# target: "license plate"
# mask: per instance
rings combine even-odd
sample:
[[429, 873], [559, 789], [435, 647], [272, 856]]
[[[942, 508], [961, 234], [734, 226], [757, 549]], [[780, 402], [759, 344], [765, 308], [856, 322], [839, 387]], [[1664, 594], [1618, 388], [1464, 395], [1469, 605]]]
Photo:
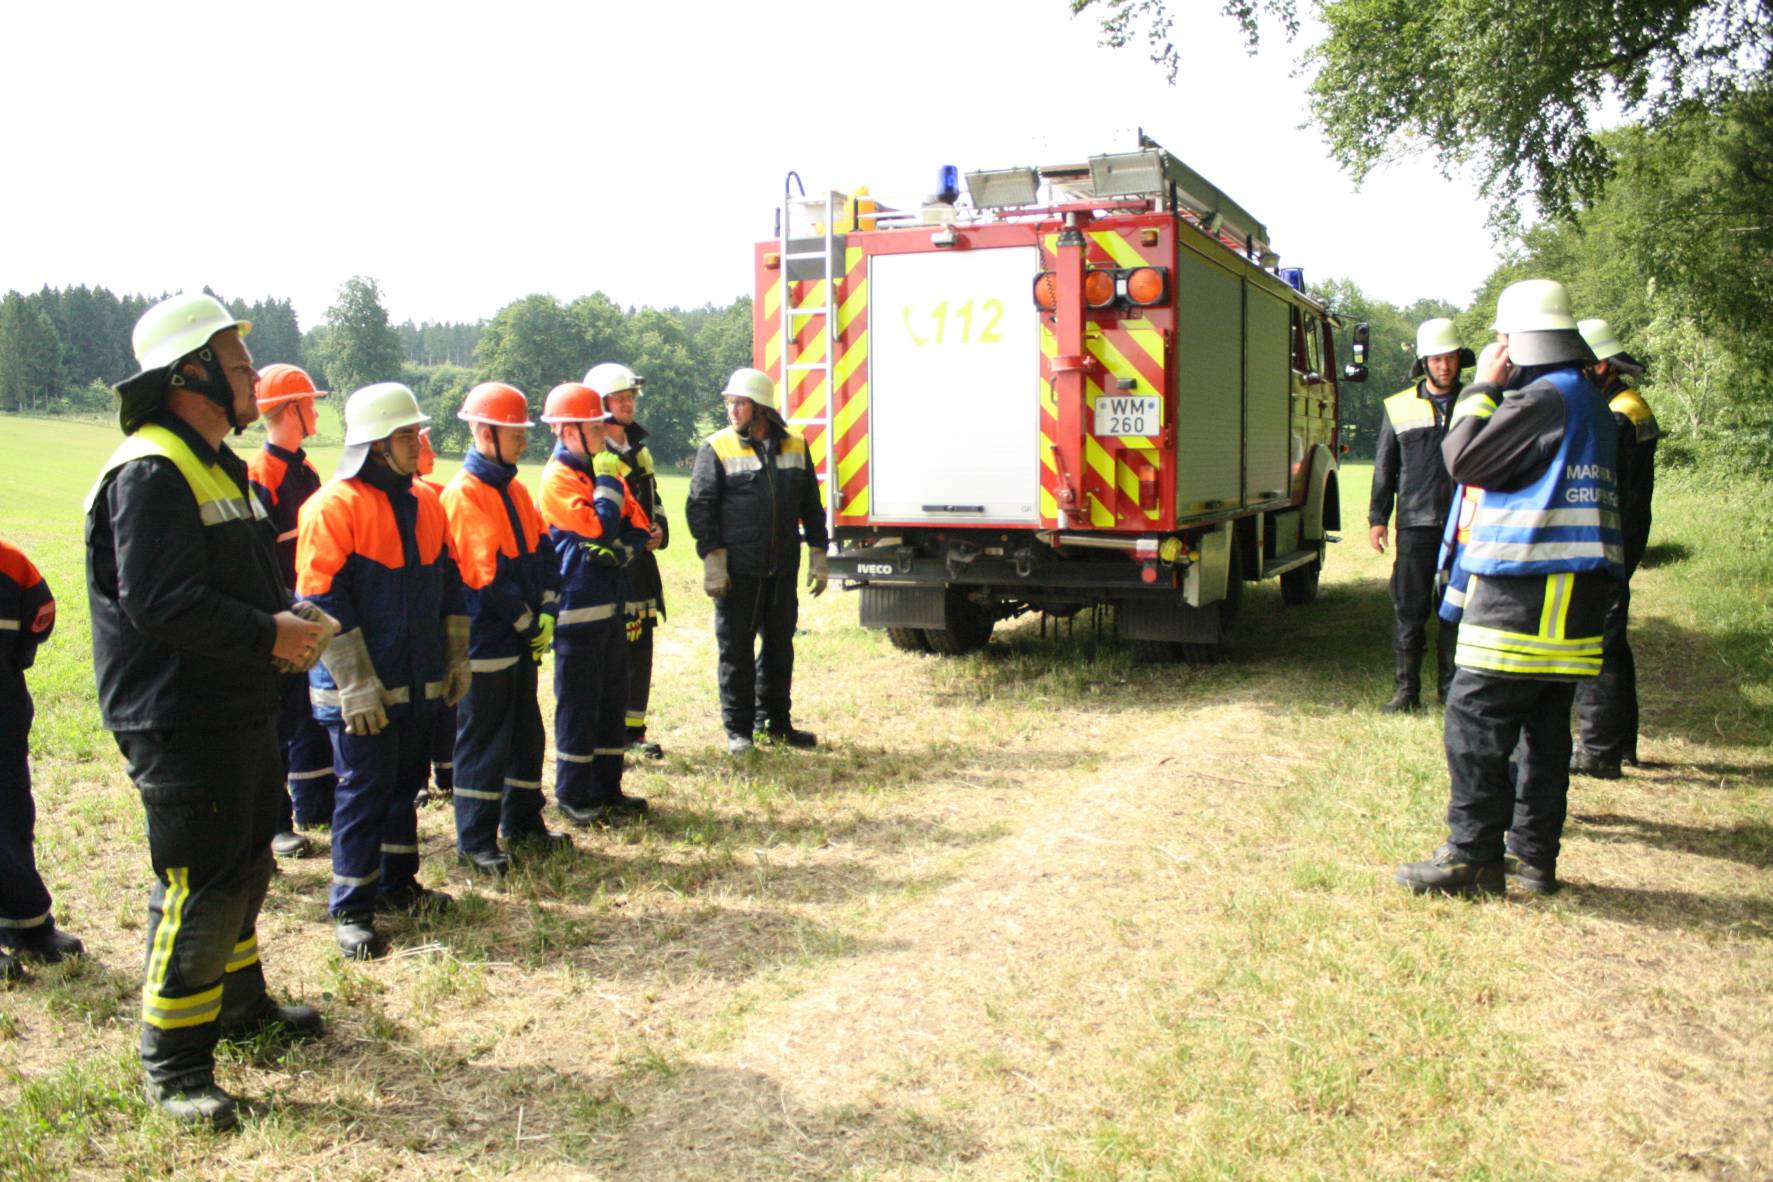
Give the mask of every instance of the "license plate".
[[1095, 403], [1095, 421], [1093, 433], [1098, 436], [1156, 436], [1161, 430], [1161, 398], [1156, 395], [1113, 395], [1098, 397]]

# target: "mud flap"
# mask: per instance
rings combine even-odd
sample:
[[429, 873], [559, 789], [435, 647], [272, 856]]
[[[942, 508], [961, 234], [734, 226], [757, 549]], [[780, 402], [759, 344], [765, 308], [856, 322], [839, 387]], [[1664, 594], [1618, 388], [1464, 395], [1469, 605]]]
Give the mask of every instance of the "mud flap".
[[864, 586], [860, 592], [860, 624], [867, 628], [928, 628], [941, 629], [947, 626], [945, 610], [945, 589], [940, 587], [920, 587]]

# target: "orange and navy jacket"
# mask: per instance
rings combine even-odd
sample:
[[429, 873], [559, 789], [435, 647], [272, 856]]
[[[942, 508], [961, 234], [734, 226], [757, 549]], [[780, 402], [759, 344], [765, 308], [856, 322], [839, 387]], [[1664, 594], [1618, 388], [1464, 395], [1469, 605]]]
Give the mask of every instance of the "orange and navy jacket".
[[[327, 482], [300, 513], [296, 595], [313, 602], [338, 620], [341, 634], [361, 628], [391, 718], [408, 712], [427, 713], [441, 706], [445, 667], [444, 618], [464, 614], [460, 573], [450, 548], [445, 510], [433, 490], [371, 461], [355, 477]], [[309, 673], [310, 695], [317, 720], [335, 723], [340, 717], [336, 684], [323, 661]]]
[[[651, 533], [646, 515], [614, 470], [601, 476], [564, 446], [558, 445], [542, 473], [540, 514], [549, 527], [559, 567], [559, 610], [557, 620], [557, 644], [570, 644], [575, 635], [600, 627], [617, 618], [630, 591], [626, 567], [645, 547]], [[587, 552], [587, 544], [606, 550], [619, 565], [610, 565]]]
[[25, 733], [30, 727], [31, 705], [23, 674], [33, 663], [37, 646], [49, 638], [55, 624], [55, 602], [50, 588], [30, 559], [12, 545], [0, 540], [0, 732]]
[[295, 584], [295, 560], [300, 508], [322, 485], [320, 475], [301, 449], [292, 452], [268, 442], [248, 459], [248, 469], [252, 493], [264, 507], [276, 532], [277, 558], [287, 587], [293, 589]]
[[552, 540], [527, 488], [515, 479], [517, 466], [497, 463], [475, 451], [469, 453], [461, 469], [442, 494], [454, 552], [459, 564], [470, 621], [470, 664], [473, 672], [494, 672], [512, 667], [528, 654], [528, 641], [541, 630], [540, 617], [557, 613], [559, 577]]

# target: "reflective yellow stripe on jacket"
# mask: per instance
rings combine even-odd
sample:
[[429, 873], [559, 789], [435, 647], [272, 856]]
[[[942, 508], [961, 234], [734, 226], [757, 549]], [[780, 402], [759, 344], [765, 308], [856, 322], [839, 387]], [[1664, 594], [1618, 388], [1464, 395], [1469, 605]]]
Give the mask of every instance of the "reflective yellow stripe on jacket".
[[269, 520], [265, 509], [256, 497], [249, 497], [219, 464], [207, 465], [197, 457], [185, 440], [169, 429], [156, 423], [148, 423], [140, 427], [120, 444], [106, 463], [85, 501], [85, 510], [90, 511], [107, 476], [113, 471], [134, 460], [155, 456], [171, 460], [189, 485], [197, 502], [201, 521], [207, 527], [234, 521]]
[[[1568, 572], [1545, 576], [1544, 594], [1537, 631], [1531, 634], [1481, 625], [1468, 618], [1460, 625], [1455, 661], [1461, 667], [1518, 675], [1591, 677], [1599, 674], [1602, 661], [1602, 636], [1569, 637], [1565, 635], [1576, 575]], [[1474, 575], [1467, 598], [1476, 594], [1481, 577]]]

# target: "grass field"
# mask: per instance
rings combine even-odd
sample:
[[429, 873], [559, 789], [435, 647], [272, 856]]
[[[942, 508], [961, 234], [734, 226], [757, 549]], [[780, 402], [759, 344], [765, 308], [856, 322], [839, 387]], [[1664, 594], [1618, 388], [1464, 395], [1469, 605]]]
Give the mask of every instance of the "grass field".
[[[1386, 561], [1365, 549], [1359, 511], [1349, 513], [1314, 607], [1284, 610], [1272, 585], [1249, 595], [1232, 662], [1212, 667], [1143, 667], [1086, 619], [1042, 639], [1033, 619], [1002, 628], [987, 651], [959, 660], [909, 656], [856, 627], [852, 595], [803, 602], [795, 713], [823, 745], [732, 765], [721, 752], [710, 613], [686, 536], [664, 554], [671, 619], [660, 634], [654, 730], [670, 757], [629, 774], [656, 809], [645, 826], [574, 836], [579, 848], [490, 888], [455, 869], [448, 810], [422, 809], [423, 877], [461, 902], [447, 919], [395, 928], [396, 955], [366, 966], [338, 961], [325, 917], [325, 860], [284, 863], [259, 931], [272, 990], [323, 1007], [332, 1027], [318, 1045], [227, 1050], [221, 1082], [253, 1105], [237, 1135], [184, 1135], [140, 1100], [134, 1049], [148, 867], [138, 802], [95, 712], [83, 594], [80, 500], [115, 436], [103, 427], [0, 418], [0, 531], [35, 556], [61, 597], [59, 630], [33, 672], [39, 856], [63, 926], [85, 938], [92, 955], [0, 992], [0, 1177], [14, 1178], [1586, 1179], [1773, 1178], [1773, 556], [1773, 490], [1663, 486], [1651, 558], [1633, 586], [1647, 762], [1617, 783], [1576, 782], [1558, 897], [1478, 904], [1411, 899], [1389, 881], [1394, 862], [1426, 854], [1441, 838], [1446, 785], [1437, 717], [1380, 717], [1390, 678]], [[1364, 505], [1366, 471], [1348, 468], [1343, 503]]]

